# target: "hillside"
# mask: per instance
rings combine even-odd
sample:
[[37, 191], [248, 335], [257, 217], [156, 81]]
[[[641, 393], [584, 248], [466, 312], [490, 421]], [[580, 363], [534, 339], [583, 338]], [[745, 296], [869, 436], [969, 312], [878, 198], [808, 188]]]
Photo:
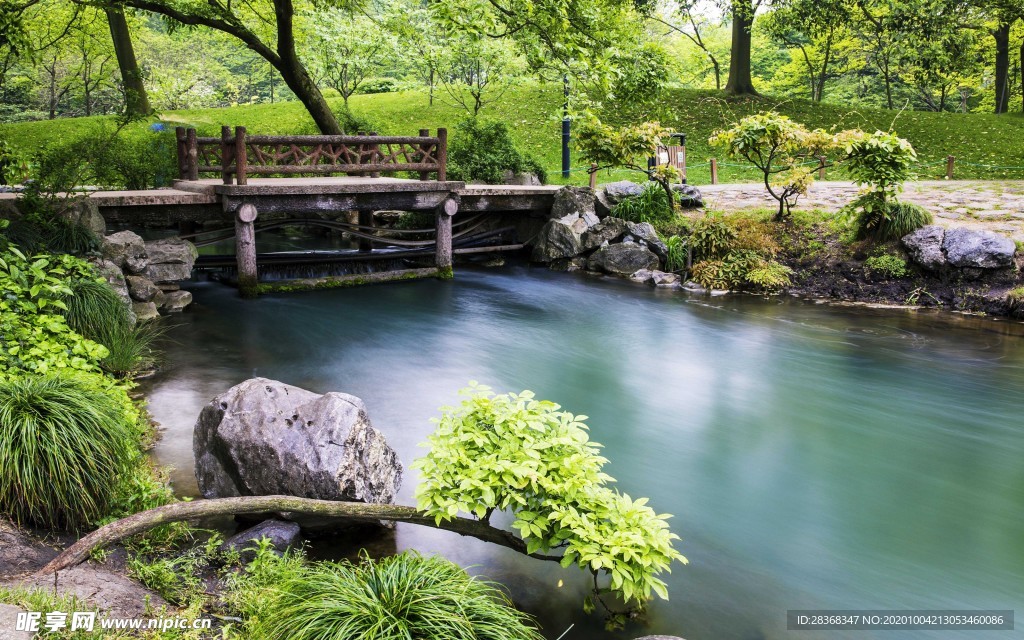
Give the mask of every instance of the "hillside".
[[[811, 127], [893, 130], [913, 143], [920, 156], [920, 178], [942, 178], [945, 174], [946, 155], [956, 155], [956, 178], [1024, 178], [1024, 118], [1017, 114], [1004, 116], [859, 109], [850, 111], [837, 105], [795, 100], [778, 101], [769, 97], [725, 100], [718, 92], [681, 89], [669, 89], [657, 105], [620, 111], [616, 117], [619, 121], [653, 119], [686, 134], [691, 184], [709, 182], [708, 158], [715, 155], [707, 145], [707, 137], [715, 130], [751, 112], [775, 109]], [[484, 118], [500, 118], [507, 122], [518, 144], [548, 168], [551, 182], [563, 182], [560, 177], [560, 129], [561, 85], [531, 86], [512, 89], [482, 112]], [[425, 91], [352, 96], [351, 112], [369, 128], [383, 134], [414, 134], [419, 128], [456, 127], [464, 112], [445, 103], [440, 95], [430, 107]], [[202, 135], [218, 135], [221, 124], [246, 126], [252, 134], [317, 133], [310, 118], [298, 102], [246, 105], [227, 108], [164, 112], [160, 118], [166, 123], [195, 125]], [[100, 117], [0, 125], [0, 138], [20, 150], [33, 150], [55, 142], [73, 139]], [[725, 182], [754, 180], [758, 176], [741, 167], [721, 162], [720, 179]], [[582, 163], [574, 159], [573, 183], [586, 181]], [[337, 112], [343, 107], [340, 98], [331, 102]], [[132, 125], [141, 132], [145, 124]], [[842, 177], [834, 171], [828, 177]]]

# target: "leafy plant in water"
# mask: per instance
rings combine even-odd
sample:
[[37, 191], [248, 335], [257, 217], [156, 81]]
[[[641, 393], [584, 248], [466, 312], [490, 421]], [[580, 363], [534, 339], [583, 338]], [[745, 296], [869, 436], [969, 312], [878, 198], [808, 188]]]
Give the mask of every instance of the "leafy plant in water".
[[58, 528], [77, 528], [103, 516], [114, 495], [115, 478], [129, 469], [138, 456], [135, 417], [132, 409], [93, 378], [62, 376], [14, 376], [0, 382], [0, 469], [0, 509], [18, 523]]
[[424, 557], [414, 552], [407, 552], [373, 561], [364, 553], [359, 562], [324, 562], [312, 564], [284, 576], [270, 593], [264, 612], [253, 630], [253, 637], [269, 640], [316, 640], [324, 638], [373, 638], [377, 640], [406, 640], [410, 638], [442, 638], [454, 640], [543, 640], [529, 617], [515, 609], [499, 586], [469, 575], [459, 567], [440, 557]]
[[[556, 403], [535, 400], [532, 393], [494, 395], [488, 387], [474, 385], [463, 392], [467, 397], [459, 407], [446, 407], [434, 433], [428, 438], [430, 453], [412, 464], [424, 477], [416, 493], [419, 508], [439, 522], [468, 512], [487, 522], [495, 510], [509, 510], [515, 517], [512, 527], [520, 532], [529, 553], [562, 549], [561, 563], [564, 568], [574, 564], [594, 574], [596, 596], [612, 592], [638, 611], [653, 594], [668, 598], [665, 583], [657, 577], [675, 561], [687, 561], [671, 545], [676, 536], [668, 530], [667, 515], [658, 515], [646, 505], [646, 498], [635, 500], [608, 487], [614, 480], [601, 470], [607, 459], [599, 455], [600, 445], [589, 441], [584, 417], [564, 412]], [[598, 586], [599, 573], [608, 577], [608, 586]]]

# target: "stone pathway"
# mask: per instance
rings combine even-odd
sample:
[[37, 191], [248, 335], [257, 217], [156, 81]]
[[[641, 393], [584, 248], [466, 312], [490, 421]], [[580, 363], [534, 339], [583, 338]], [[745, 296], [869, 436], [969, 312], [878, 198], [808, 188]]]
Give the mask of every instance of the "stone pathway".
[[[933, 214], [936, 223], [946, 227], [963, 227], [996, 231], [1018, 241], [1024, 241], [1024, 181], [922, 181], [907, 184], [901, 199], [921, 205]], [[767, 194], [762, 184], [746, 184], [699, 185], [708, 208], [727, 211], [761, 207], [776, 208], [778, 203]], [[836, 212], [858, 195], [858, 187], [850, 182], [816, 182], [808, 195], [799, 200], [797, 208], [804, 210], [820, 209], [830, 212]]]

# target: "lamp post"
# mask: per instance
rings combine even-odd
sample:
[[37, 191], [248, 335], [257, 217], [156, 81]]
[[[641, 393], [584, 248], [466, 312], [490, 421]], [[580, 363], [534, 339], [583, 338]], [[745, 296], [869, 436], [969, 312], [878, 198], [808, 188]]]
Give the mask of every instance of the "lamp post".
[[567, 179], [570, 175], [570, 120], [568, 111], [569, 97], [569, 82], [567, 74], [563, 74], [563, 93], [564, 97], [563, 108], [562, 131], [562, 177]]

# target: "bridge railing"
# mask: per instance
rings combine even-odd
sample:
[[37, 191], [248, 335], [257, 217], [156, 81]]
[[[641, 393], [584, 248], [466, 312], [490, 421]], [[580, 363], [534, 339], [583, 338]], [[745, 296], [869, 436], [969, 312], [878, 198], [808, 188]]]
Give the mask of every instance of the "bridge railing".
[[341, 173], [377, 177], [383, 172], [417, 171], [421, 180], [429, 180], [432, 173], [440, 181], [446, 180], [447, 151], [447, 130], [441, 127], [433, 137], [424, 129], [419, 131], [419, 136], [379, 136], [374, 133], [353, 135], [248, 136], [245, 127], [232, 128], [224, 126], [220, 138], [198, 137], [195, 128], [176, 127], [179, 178], [183, 180], [198, 180], [201, 173], [219, 174], [225, 184], [245, 185], [249, 175], [327, 174]]

